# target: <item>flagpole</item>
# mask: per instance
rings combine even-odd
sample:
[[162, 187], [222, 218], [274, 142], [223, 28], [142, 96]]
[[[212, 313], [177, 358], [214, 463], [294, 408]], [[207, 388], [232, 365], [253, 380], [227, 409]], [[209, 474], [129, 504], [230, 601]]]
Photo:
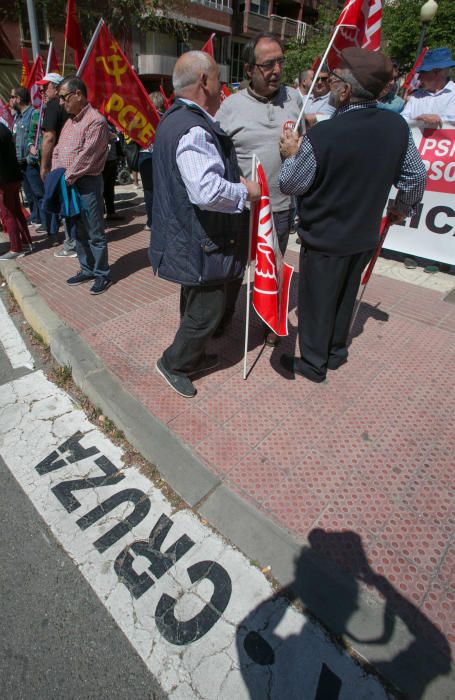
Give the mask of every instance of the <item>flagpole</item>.
[[[252, 201], [250, 208], [249, 229], [248, 252], [247, 286], [246, 297], [246, 308], [245, 331], [244, 358], [243, 379], [247, 380], [247, 357], [249, 333], [250, 301], [251, 271], [251, 259], [250, 261], [254, 216], [254, 205]], [[252, 180], [257, 183], [257, 159], [255, 154], [252, 155]]]
[[355, 303], [350, 324], [350, 332], [351, 332], [355, 322], [363, 296], [380, 253], [383, 247], [385, 239], [391, 224], [389, 218], [385, 217], [381, 222], [380, 239], [376, 249], [370, 262], [365, 271], [361, 280], [361, 284], [363, 288], [360, 295]]
[[64, 46], [63, 57], [62, 74], [63, 75], [64, 75], [65, 69], [66, 58], [67, 44], [67, 40], [65, 35]]
[[305, 111], [307, 103], [313, 92], [314, 87], [317, 81], [322, 68], [326, 62], [329, 53], [335, 40], [339, 30], [342, 25], [337, 25], [333, 34], [330, 40], [327, 48], [323, 56], [317, 69], [312, 82], [308, 93], [304, 98], [302, 107], [294, 128], [294, 132], [298, 131], [299, 126]]
[[[44, 102], [41, 98], [40, 110], [38, 120], [37, 130], [36, 131], [34, 145], [36, 149], [38, 146], [39, 137], [43, 118], [43, 108]], [[51, 58], [53, 47], [53, 41], [50, 41], [49, 43], [45, 74], [49, 73], [50, 67]]]
[[93, 35], [85, 52], [82, 60], [77, 71], [76, 76], [79, 77], [85, 67], [88, 60], [93, 47], [96, 41], [101, 30], [105, 23], [103, 19], [100, 19], [98, 24]]

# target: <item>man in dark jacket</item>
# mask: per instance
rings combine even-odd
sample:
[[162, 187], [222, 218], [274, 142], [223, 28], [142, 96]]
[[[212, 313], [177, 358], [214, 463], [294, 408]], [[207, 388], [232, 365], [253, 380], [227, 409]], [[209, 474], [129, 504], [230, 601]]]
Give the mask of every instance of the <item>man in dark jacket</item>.
[[393, 64], [382, 52], [370, 52], [356, 47], [342, 51], [342, 64], [330, 75], [331, 104], [338, 109], [332, 119], [316, 124], [301, 141], [288, 130], [281, 139], [281, 152], [285, 159], [280, 176], [280, 188], [287, 194], [296, 195], [300, 223], [298, 231], [302, 244], [300, 262], [298, 317], [300, 357], [282, 355], [281, 362], [285, 368], [315, 382], [325, 381], [327, 369], [336, 369], [348, 360], [347, 342], [351, 318], [362, 271], [369, 261], [378, 243], [381, 218], [392, 184], [399, 190], [395, 203], [388, 211], [390, 223], [402, 221], [422, 198], [426, 180], [425, 168], [404, 120], [397, 114], [378, 109], [376, 99], [392, 76]]
[[32, 242], [25, 218], [21, 207], [19, 194], [21, 177], [21, 173], [18, 163], [12, 133], [4, 124], [0, 123], [0, 210], [1, 218], [10, 239], [10, 250], [0, 256], [0, 260], [12, 260], [22, 256], [28, 251], [32, 249]]
[[176, 103], [163, 116], [157, 131], [153, 154], [153, 233], [151, 237], [150, 258], [154, 270], [160, 277], [181, 284], [181, 323], [171, 346], [166, 349], [156, 365], [157, 371], [176, 392], [189, 399], [197, 393], [189, 376], [216, 366], [218, 358], [205, 354], [207, 342], [216, 329], [224, 313], [226, 281], [243, 277], [242, 238], [248, 235], [242, 216], [246, 200], [255, 201], [261, 195], [258, 184], [241, 178], [232, 142], [213, 118], [220, 104], [219, 70], [213, 59], [205, 52], [191, 51], [180, 57], [175, 66], [173, 80]]

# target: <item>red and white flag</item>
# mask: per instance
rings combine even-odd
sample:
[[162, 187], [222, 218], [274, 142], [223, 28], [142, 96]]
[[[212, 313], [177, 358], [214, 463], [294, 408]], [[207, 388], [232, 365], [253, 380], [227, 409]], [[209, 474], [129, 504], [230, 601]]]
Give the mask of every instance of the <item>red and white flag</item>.
[[30, 91], [31, 97], [31, 101], [32, 105], [36, 108], [40, 108], [42, 101], [41, 97], [40, 88], [36, 83], [44, 77], [44, 74], [41, 56], [38, 55], [33, 64], [30, 72], [26, 88]]
[[354, 46], [373, 51], [380, 49], [383, 0], [347, 0], [335, 26], [335, 38], [327, 58], [329, 69], [333, 70], [339, 65], [341, 51], [346, 48]]
[[201, 49], [201, 51], [208, 53], [213, 59], [214, 57], [214, 47], [213, 40], [217, 33], [213, 33]]
[[76, 9], [75, 0], [68, 0], [67, 7], [67, 15], [66, 19], [65, 32], [64, 34], [66, 43], [73, 49], [74, 53], [76, 67], [79, 68], [84, 55], [84, 48], [80, 25], [76, 13]]
[[260, 202], [254, 205], [253, 218], [252, 247], [252, 257], [255, 257], [255, 268], [253, 294], [253, 307], [262, 320], [279, 336], [286, 336], [288, 332], [288, 309], [290, 284], [294, 268], [283, 261], [283, 257], [279, 249], [277, 236], [274, 227], [268, 187], [262, 166], [258, 161], [257, 170], [257, 179], [261, 187], [261, 197]]
[[54, 46], [52, 44], [50, 51], [50, 56], [48, 56], [48, 71], [46, 72], [61, 74], [61, 72], [56, 53]]

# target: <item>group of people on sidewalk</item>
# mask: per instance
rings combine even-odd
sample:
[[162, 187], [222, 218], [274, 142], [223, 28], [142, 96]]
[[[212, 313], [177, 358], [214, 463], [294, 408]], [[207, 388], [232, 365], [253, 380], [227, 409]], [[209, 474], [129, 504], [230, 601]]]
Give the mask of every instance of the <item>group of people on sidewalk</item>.
[[[252, 181], [251, 157], [254, 152], [262, 163], [269, 185], [273, 222], [280, 250], [284, 254], [295, 219], [301, 247], [298, 303], [299, 355], [280, 358], [284, 369], [322, 383], [329, 369], [336, 369], [347, 361], [347, 344], [350, 321], [362, 270], [371, 258], [378, 243], [381, 217], [393, 184], [399, 191], [388, 211], [389, 223], [399, 222], [412, 213], [424, 194], [426, 172], [405, 119], [377, 102], [391, 93], [397, 70], [381, 51], [371, 52], [356, 48], [345, 49], [335, 72], [323, 66], [304, 120], [307, 129], [294, 129], [301, 113], [302, 95], [312, 77], [310, 70], [303, 76], [300, 91], [282, 84], [284, 54], [279, 37], [265, 31], [244, 45], [244, 61], [248, 87], [220, 102], [219, 67], [207, 52], [189, 51], [178, 59], [173, 72], [174, 105], [162, 114], [153, 146], [138, 153], [138, 165], [145, 174], [144, 188], [148, 226], [152, 228], [150, 258], [155, 274], [180, 285], [180, 324], [173, 342], [157, 362], [156, 370], [177, 393], [189, 398], [197, 394], [191, 378], [217, 364], [219, 358], [207, 352], [210, 338], [224, 333], [233, 316], [248, 257], [249, 207], [261, 197], [258, 184]], [[91, 281], [90, 293], [100, 294], [112, 285], [103, 217], [103, 172], [111, 138], [106, 120], [88, 103], [86, 85], [78, 78], [59, 78], [57, 86], [47, 75], [48, 109], [52, 101], [65, 113], [61, 125], [43, 129], [41, 171], [46, 187], [44, 199], [47, 203], [62, 179], [71, 197], [75, 190], [80, 214], [75, 219], [75, 238], [67, 237], [67, 244], [74, 244], [80, 268], [66, 283], [76, 285]], [[455, 65], [447, 48], [429, 51], [420, 69], [421, 88], [410, 99], [401, 114], [433, 126], [455, 118], [455, 87], [447, 72]], [[18, 212], [16, 225], [6, 222], [12, 246], [31, 246], [27, 229]], [[15, 193], [18, 187], [5, 187], [4, 168], [0, 165], [0, 201], [5, 208], [5, 190]], [[0, 143], [12, 157], [11, 138], [2, 127]], [[265, 342], [275, 346], [279, 339], [265, 328]], [[16, 166], [12, 165], [13, 180], [18, 183]], [[22, 104], [21, 94], [16, 90], [13, 98]], [[157, 109], [165, 109], [158, 99]]]

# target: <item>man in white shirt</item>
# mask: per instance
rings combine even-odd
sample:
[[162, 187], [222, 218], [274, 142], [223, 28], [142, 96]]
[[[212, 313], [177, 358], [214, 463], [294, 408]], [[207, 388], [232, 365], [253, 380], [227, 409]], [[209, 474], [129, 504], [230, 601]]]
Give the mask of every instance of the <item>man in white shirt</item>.
[[427, 52], [419, 70], [419, 78], [421, 87], [413, 92], [401, 114], [408, 122], [415, 121], [421, 122], [423, 126], [431, 128], [440, 128], [443, 122], [455, 123], [455, 83], [449, 77], [449, 69], [455, 66], [455, 61], [452, 60], [450, 49], [446, 48], [437, 48]]
[[330, 118], [336, 110], [329, 102], [330, 93], [329, 82], [329, 73], [328, 68], [324, 65], [321, 69], [313, 89], [313, 92], [308, 101], [305, 108], [305, 124], [308, 129], [318, 122]]

